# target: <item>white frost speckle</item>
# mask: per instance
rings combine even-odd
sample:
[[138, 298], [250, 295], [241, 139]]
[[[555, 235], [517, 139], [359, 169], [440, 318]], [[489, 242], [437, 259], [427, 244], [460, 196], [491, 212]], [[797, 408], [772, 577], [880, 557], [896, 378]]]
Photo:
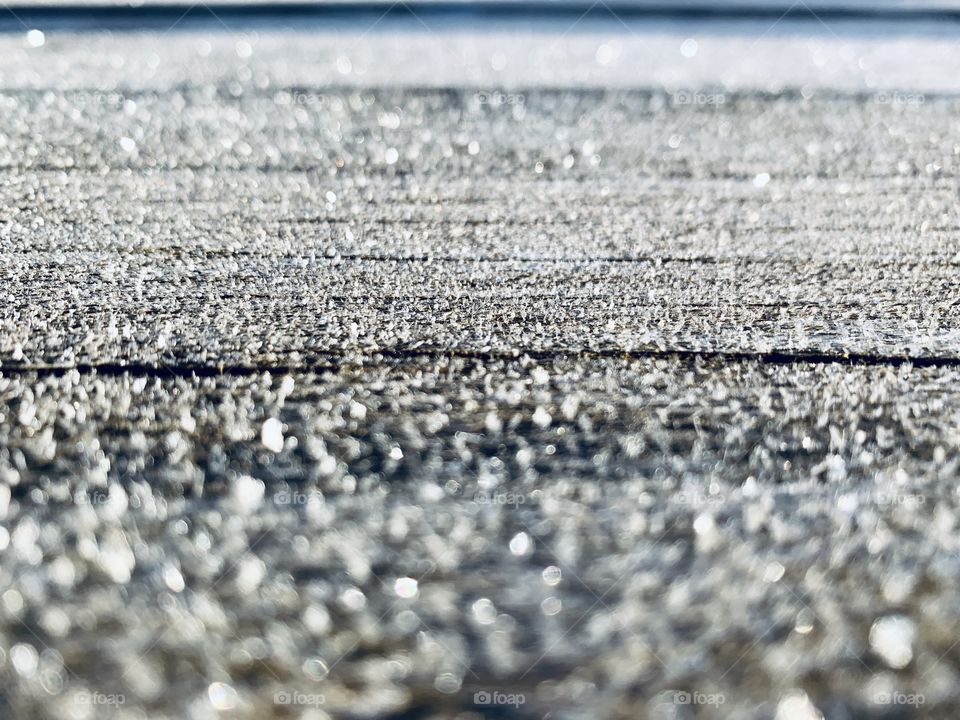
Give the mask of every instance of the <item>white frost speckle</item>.
[[532, 416], [533, 422], [539, 427], [544, 428], [549, 427], [552, 421], [552, 417], [548, 411], [542, 406], [536, 409]]
[[916, 631], [913, 623], [909, 618], [902, 616], [888, 616], [876, 620], [871, 628], [869, 636], [870, 647], [890, 667], [894, 669], [901, 669], [907, 666], [913, 658], [913, 647]]
[[473, 603], [472, 608], [472, 612], [477, 622], [482, 625], [489, 625], [495, 622], [497, 613], [496, 608], [492, 601], [487, 598], [480, 598]]
[[562, 579], [562, 571], [558, 566], [552, 565], [545, 568], [542, 572], [542, 577], [545, 584], [552, 587], [558, 585]]
[[416, 597], [418, 593], [418, 584], [417, 580], [409, 577], [403, 577], [397, 579], [394, 584], [394, 590], [396, 595], [401, 598], [408, 599]]
[[779, 562], [774, 561], [768, 564], [764, 572], [764, 581], [768, 583], [775, 583], [782, 579], [785, 573], [785, 567]]
[[163, 578], [165, 583], [170, 590], [176, 593], [179, 593], [183, 591], [185, 587], [184, 579], [180, 571], [174, 565], [167, 565], [163, 571]]
[[254, 478], [247, 476], [241, 476], [234, 481], [232, 489], [232, 496], [233, 500], [242, 511], [251, 512], [260, 506], [264, 497], [265, 487], [263, 482]]
[[31, 644], [21, 643], [13, 646], [9, 652], [11, 663], [15, 671], [21, 676], [27, 678], [32, 677], [37, 670], [39, 657], [37, 651]]
[[541, 603], [541, 610], [544, 615], [551, 616], [559, 614], [562, 609], [562, 601], [558, 598], [554, 596], [547, 597]]
[[238, 695], [235, 689], [231, 686], [222, 682], [214, 682], [209, 685], [207, 694], [210, 702], [213, 707], [218, 710], [228, 710], [232, 709], [236, 706], [238, 699]]
[[509, 545], [510, 552], [517, 557], [525, 557], [531, 555], [533, 548], [533, 543], [529, 535], [524, 532], [520, 532], [511, 539]]
[[280, 453], [283, 449], [283, 425], [277, 418], [269, 418], [263, 425], [261, 433], [261, 442], [267, 449], [275, 453]]
[[616, 55], [614, 48], [608, 44], [601, 44], [597, 49], [595, 55], [595, 59], [598, 64], [602, 66], [608, 65], [612, 62]]
[[775, 718], [777, 720], [823, 720], [822, 714], [803, 691], [796, 691], [788, 694], [783, 697], [777, 707]]

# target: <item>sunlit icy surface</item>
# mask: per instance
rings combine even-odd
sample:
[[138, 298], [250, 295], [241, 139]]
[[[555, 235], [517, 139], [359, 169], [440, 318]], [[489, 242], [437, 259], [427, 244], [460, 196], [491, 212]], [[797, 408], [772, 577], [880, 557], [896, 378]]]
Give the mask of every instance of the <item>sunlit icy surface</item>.
[[593, 34], [357, 33], [6, 35], [0, 46], [0, 718], [433, 717], [687, 718], [953, 717], [958, 699], [958, 354], [956, 68], [948, 37], [878, 36], [808, 25], [772, 38], [674, 27], [638, 36], [608, 26]]

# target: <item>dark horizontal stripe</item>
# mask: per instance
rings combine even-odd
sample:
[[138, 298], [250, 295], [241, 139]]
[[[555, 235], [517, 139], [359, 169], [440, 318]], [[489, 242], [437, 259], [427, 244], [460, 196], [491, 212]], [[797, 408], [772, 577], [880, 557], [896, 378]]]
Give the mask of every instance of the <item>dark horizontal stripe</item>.
[[391, 363], [414, 362], [418, 363], [460, 359], [494, 362], [516, 360], [525, 356], [538, 361], [579, 360], [613, 360], [672, 359], [686, 362], [711, 361], [722, 363], [752, 363], [776, 365], [816, 365], [945, 367], [952, 368], [960, 367], [960, 357], [955, 356], [789, 351], [756, 352], [681, 350], [582, 350], [567, 348], [536, 350], [517, 348], [516, 350], [488, 351], [463, 349], [409, 350], [402, 349], [384, 350], [373, 353], [345, 353], [334, 351], [301, 351], [317, 357], [315, 362], [300, 364], [267, 363], [237, 364], [164, 363], [122, 362], [82, 363], [67, 365], [50, 365], [0, 362], [0, 377], [16, 375], [60, 376], [75, 371], [83, 374], [122, 375], [182, 378], [228, 376], [252, 376], [268, 372], [274, 375], [329, 372], [344, 368]]
[[233, 24], [301, 28], [303, 22], [314, 23], [414, 19], [450, 21], [453, 27], [472, 21], [527, 21], [592, 19], [623, 20], [663, 19], [692, 20], [810, 20], [814, 22], [834, 20], [894, 20], [960, 22], [960, 6], [916, 5], [884, 5], [880, 6], [778, 2], [730, 5], [701, 2], [682, 4], [585, 0], [522, 2], [495, 0], [488, 2], [397, 2], [373, 1], [304, 3], [294, 2], [200, 5], [186, 3], [148, 4], [136, 7], [107, 5], [65, 5], [52, 6], [10, 5], [0, 6], [0, 32], [21, 32], [27, 27], [48, 30], [165, 30], [174, 25], [179, 29], [202, 27], [224, 29], [221, 20]]

